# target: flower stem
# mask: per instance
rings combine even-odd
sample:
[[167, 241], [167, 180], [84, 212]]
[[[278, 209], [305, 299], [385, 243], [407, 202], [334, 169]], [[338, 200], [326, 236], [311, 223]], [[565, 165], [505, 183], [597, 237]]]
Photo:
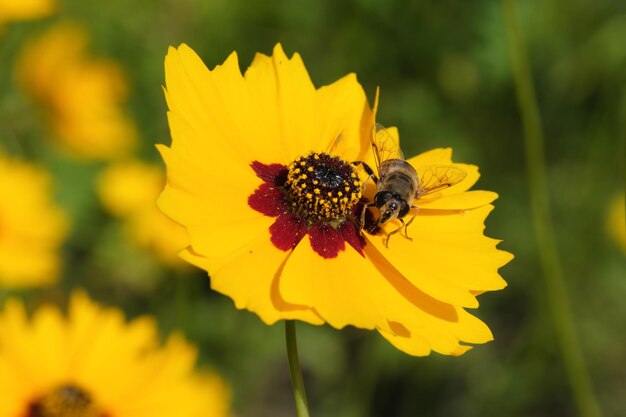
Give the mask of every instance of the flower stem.
[[582, 351], [578, 341], [565, 280], [561, 267], [554, 230], [552, 224], [548, 189], [542, 125], [537, 103], [526, 50], [517, 17], [515, 0], [501, 0], [502, 4], [518, 103], [520, 109], [525, 140], [525, 150], [527, 162], [527, 171], [530, 189], [530, 201], [534, 226], [543, 274], [546, 282], [546, 291], [556, 332], [557, 339], [563, 356], [564, 363], [580, 415], [586, 417], [601, 417], [601, 412], [587, 369]]
[[[623, 141], [623, 161], [626, 161], [626, 90], [623, 90], [622, 96], [621, 114], [621, 128], [620, 135]], [[623, 193], [624, 201], [626, 202], [626, 163], [622, 161], [623, 178]], [[624, 206], [624, 211], [622, 214], [626, 220], [626, 204]], [[624, 225], [626, 229], [626, 221]]]
[[305, 388], [303, 381], [301, 369], [298, 356], [296, 337], [295, 321], [291, 320], [285, 320], [285, 330], [288, 360], [296, 409], [298, 417], [309, 417], [308, 407]]

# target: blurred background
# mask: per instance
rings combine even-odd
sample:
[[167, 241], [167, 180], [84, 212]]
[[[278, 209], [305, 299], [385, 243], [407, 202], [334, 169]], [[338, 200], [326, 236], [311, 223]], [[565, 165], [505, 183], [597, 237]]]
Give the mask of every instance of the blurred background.
[[[299, 1], [159, 0], [57, 0], [55, 8], [32, 17], [0, 16], [0, 154], [31, 163], [49, 176], [52, 202], [66, 219], [51, 239], [60, 259], [54, 282], [24, 286], [6, 282], [1, 299], [17, 294], [33, 307], [47, 300], [62, 304], [74, 287], [84, 288], [100, 303], [122, 307], [129, 317], [154, 314], [164, 335], [178, 329], [199, 347], [201, 367], [217, 370], [232, 386], [235, 416], [295, 416], [281, 324], [267, 328], [255, 315], [234, 309], [230, 299], [210, 291], [207, 274], [177, 261], [167, 243], [177, 233], [154, 210], [153, 201], [163, 184], [163, 165], [153, 145], [170, 142], [163, 91], [163, 61], [168, 45], [189, 44], [211, 69], [236, 49], [244, 70], [256, 52], [271, 53], [274, 44], [281, 41], [287, 53], [300, 52], [316, 87], [328, 84], [350, 72], [356, 72], [371, 101], [376, 87], [382, 88], [378, 122], [399, 128], [405, 156], [437, 147], [453, 147], [456, 161], [479, 165], [482, 176], [476, 188], [496, 191], [500, 197], [486, 224], [486, 235], [504, 240], [499, 247], [516, 255], [500, 272], [510, 285], [503, 291], [483, 295], [476, 315], [490, 325], [496, 340], [457, 358], [438, 355], [418, 359], [401, 353], [373, 332], [298, 325], [299, 343], [312, 416], [578, 416], [555, 335], [533, 231], [524, 158], [524, 145], [500, 3], [489, 0], [450, 1], [303, 0]], [[626, 1], [590, 1], [527, 0], [519, 3], [520, 20], [528, 46], [544, 128], [553, 220], [580, 341], [605, 416], [624, 415], [626, 408], [626, 244], [623, 203], [626, 126]], [[1, 183], [11, 171], [2, 171]]]

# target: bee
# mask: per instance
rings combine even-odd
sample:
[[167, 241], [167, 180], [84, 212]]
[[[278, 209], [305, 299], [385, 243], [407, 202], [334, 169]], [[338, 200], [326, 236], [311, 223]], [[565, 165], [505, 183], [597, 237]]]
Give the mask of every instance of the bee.
[[401, 224], [398, 228], [388, 233], [384, 244], [387, 248], [390, 237], [404, 229], [403, 237], [412, 240], [407, 234], [407, 227], [414, 221], [415, 215], [406, 223], [404, 219], [412, 209], [419, 209], [413, 203], [414, 201], [459, 183], [466, 177], [466, 172], [461, 169], [448, 165], [431, 165], [419, 167], [419, 175], [415, 168], [405, 160], [397, 140], [381, 125], [377, 123], [372, 129], [371, 144], [376, 165], [377, 175], [366, 162], [358, 161], [369, 176], [363, 187], [365, 188], [370, 179], [376, 184], [376, 193], [372, 202], [365, 204], [361, 213], [361, 229], [365, 228], [365, 215], [368, 207], [377, 207], [379, 214], [378, 219], [365, 230], [372, 234], [377, 226], [384, 224], [392, 220], [398, 220]]

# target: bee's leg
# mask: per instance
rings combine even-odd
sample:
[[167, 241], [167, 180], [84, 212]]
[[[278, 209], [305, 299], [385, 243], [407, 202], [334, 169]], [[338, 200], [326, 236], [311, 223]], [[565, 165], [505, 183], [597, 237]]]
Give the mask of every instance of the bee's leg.
[[[413, 240], [407, 233], [407, 227], [411, 224], [415, 217], [414, 215], [408, 222], [405, 222], [404, 219], [396, 219], [398, 220], [402, 223], [398, 228], [388, 233], [385, 243], [385, 246], [388, 247], [388, 243], [390, 238], [393, 234], [399, 233], [405, 238], [411, 241], [413, 241]], [[400, 233], [404, 228], [404, 234]]]
[[412, 241], [413, 239], [409, 236], [408, 235], [407, 230], [408, 226], [412, 223], [416, 216], [413, 216], [405, 225], [403, 220], [404, 228], [404, 237]]
[[362, 194], [364, 194], [368, 184], [370, 180], [374, 180], [375, 183], [377, 183], [377, 180], [375, 176], [371, 175], [369, 175], [362, 185], [361, 190]]
[[[407, 230], [408, 226], [412, 223], [415, 218], [417, 214], [416, 214], [405, 224], [404, 229], [404, 235], [407, 239], [412, 240], [412, 238], [408, 236]], [[420, 208], [418, 206], [412, 205], [411, 204], [410, 208], [419, 211]]]
[[365, 227], [365, 218], [367, 210], [369, 207], [373, 207], [376, 205], [373, 203], [367, 203], [369, 204], [364, 204], [361, 212], [360, 219], [360, 232], [362, 235], [362, 231]]
[[[366, 162], [362, 161], [355, 161], [351, 164], [358, 167], [360, 164], [368, 175], [367, 179], [365, 181], [362, 185], [361, 189], [362, 193], [364, 193], [368, 184], [371, 179], [376, 185], [379, 179], [371, 168]], [[366, 212], [369, 207], [374, 207], [376, 203], [370, 202], [372, 203], [364, 204], [360, 217], [360, 232], [362, 235], [362, 231], [365, 227], [365, 220]]]
[[[385, 247], [388, 248], [389, 241], [391, 236], [399, 232], [403, 229], [404, 225], [404, 222], [401, 223], [403, 223], [401, 226], [394, 230], [388, 233], [386, 238], [385, 241]], [[401, 220], [400, 218], [399, 220]]]
[[365, 171], [368, 175], [368, 178], [363, 185], [362, 190], [365, 190], [366, 186], [370, 179], [374, 181], [375, 184], [379, 183], [378, 182], [378, 178], [374, 172], [368, 164], [363, 161], [355, 161], [351, 163], [356, 166], [361, 165]]

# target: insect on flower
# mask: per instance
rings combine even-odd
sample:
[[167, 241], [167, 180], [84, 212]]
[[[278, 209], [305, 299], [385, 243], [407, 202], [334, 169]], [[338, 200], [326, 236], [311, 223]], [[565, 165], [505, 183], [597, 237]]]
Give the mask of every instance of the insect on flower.
[[[395, 131], [376, 126], [377, 100], [372, 107], [354, 73], [322, 87], [315, 87], [299, 54], [287, 56], [279, 43], [271, 55], [257, 54], [249, 67], [242, 73], [236, 52], [211, 71], [188, 45], [170, 48], [165, 61], [166, 95], [172, 144], [158, 146], [167, 167], [167, 185], [158, 200], [159, 208], [187, 231], [190, 245], [180, 253], [184, 260], [209, 272], [212, 289], [231, 298], [237, 308], [252, 311], [267, 325], [283, 320], [298, 320], [317, 325], [326, 323], [338, 329], [348, 326], [376, 330], [394, 346], [409, 355], [424, 356], [434, 352], [459, 356], [474, 346], [494, 339], [488, 326], [465, 310], [478, 307], [477, 294], [504, 288], [507, 284], [496, 271], [513, 256], [496, 248], [499, 241], [483, 235], [484, 223], [498, 195], [494, 192], [470, 189], [480, 177], [477, 166], [452, 162], [452, 148], [434, 149], [404, 160], [398, 149]], [[394, 240], [394, 250], [385, 250], [385, 240], [394, 229], [405, 236], [402, 223], [417, 214], [412, 227], [420, 231], [420, 238]], [[215, 195], [229, 195], [228, 209], [215, 203]], [[363, 205], [369, 203], [364, 222], [360, 221]], [[359, 160], [372, 167], [368, 175]], [[369, 183], [363, 200], [363, 182]]]
[[[396, 218], [402, 225], [388, 233], [384, 245], [388, 247], [390, 236], [404, 230], [403, 237], [412, 240], [407, 233], [407, 228], [413, 221], [417, 213], [406, 223], [404, 219], [412, 209], [419, 210], [419, 206], [413, 205], [414, 201], [460, 183], [466, 176], [466, 172], [458, 168], [447, 165], [430, 165], [419, 168], [419, 174], [414, 167], [405, 160], [397, 139], [393, 136], [381, 125], [377, 123], [372, 129], [371, 143], [378, 176], [367, 163], [362, 161], [354, 162], [361, 165], [369, 176], [364, 185], [364, 190], [370, 178], [376, 185], [376, 192], [373, 202], [364, 205], [361, 213], [360, 224], [368, 233], [373, 233], [376, 227]], [[372, 223], [366, 226], [365, 217], [366, 212], [369, 207], [377, 207], [380, 216]]]

